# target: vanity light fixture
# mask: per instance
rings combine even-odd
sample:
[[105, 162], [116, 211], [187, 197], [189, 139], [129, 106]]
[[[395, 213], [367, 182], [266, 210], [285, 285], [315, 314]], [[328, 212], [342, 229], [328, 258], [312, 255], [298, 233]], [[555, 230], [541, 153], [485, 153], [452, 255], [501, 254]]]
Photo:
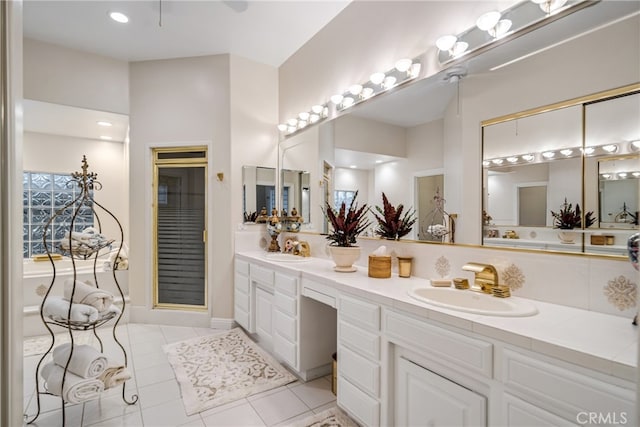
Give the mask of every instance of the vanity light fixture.
[[298, 122], [298, 120], [294, 118], [287, 120], [287, 124], [294, 127], [297, 126]]
[[322, 105], [318, 104], [313, 106], [312, 105], [311, 109], [313, 113], [318, 114], [318, 115], [322, 113], [325, 107]]
[[108, 127], [114, 126], [113, 125], [111, 122], [102, 120], [96, 122], [99, 126]]
[[502, 164], [504, 160], [502, 159], [493, 159], [492, 162], [497, 165], [501, 165]]
[[395, 68], [400, 72], [409, 72], [413, 64], [413, 60], [406, 58], [405, 58], [398, 60], [395, 64]]
[[628, 176], [627, 172], [620, 172], [619, 174], [618, 172], [618, 177], [623, 178], [623, 179], [627, 177]]
[[605, 152], [610, 153], [615, 153], [618, 149], [618, 148], [617, 144], [608, 144], [603, 146], [602, 147], [602, 148]]
[[119, 23], [127, 23], [129, 20], [128, 16], [123, 13], [115, 11], [109, 13], [109, 17], [113, 20]]
[[290, 134], [295, 132], [297, 129], [297, 127], [295, 126], [288, 126], [287, 128], [287, 132]]
[[308, 122], [304, 120], [300, 120], [298, 123], [298, 129], [302, 129], [306, 127], [308, 123]]
[[595, 151], [595, 148], [593, 147], [586, 147], [583, 149], [583, 153], [588, 156], [588, 155], [592, 155]]
[[277, 127], [279, 131], [283, 132], [287, 130], [287, 124], [279, 124]]
[[542, 156], [547, 159], [551, 159], [555, 156], [555, 152], [551, 151], [547, 151], [542, 153]]
[[560, 153], [566, 157], [570, 156], [573, 152], [573, 150], [571, 149], [564, 149], [560, 150]]
[[640, 177], [640, 172], [635, 171], [637, 172], [632, 172], [632, 176], [636, 178]]
[[312, 113], [314, 114], [310, 114], [309, 118], [309, 122], [313, 124], [314, 123], [318, 122], [320, 118], [320, 115], [318, 114]]
[[516, 163], [518, 161], [518, 157], [514, 156], [510, 156], [512, 157], [507, 157], [507, 161], [510, 163]]
[[535, 157], [533, 154], [524, 154], [526, 155], [522, 155], [522, 159], [528, 162], [534, 161]]
[[482, 163], [483, 167], [486, 167], [490, 166], [491, 162], [487, 160], [484, 160]]
[[384, 88], [387, 89], [391, 88], [395, 86], [397, 80], [396, 77], [392, 76], [386, 76], [382, 84]]
[[363, 100], [370, 98], [374, 93], [374, 89], [370, 87], [366, 87], [364, 88], [363, 88], [362, 92], [360, 95]]
[[342, 108], [348, 108], [352, 106], [355, 102], [354, 98], [347, 96], [348, 97], [344, 97], [341, 104]]

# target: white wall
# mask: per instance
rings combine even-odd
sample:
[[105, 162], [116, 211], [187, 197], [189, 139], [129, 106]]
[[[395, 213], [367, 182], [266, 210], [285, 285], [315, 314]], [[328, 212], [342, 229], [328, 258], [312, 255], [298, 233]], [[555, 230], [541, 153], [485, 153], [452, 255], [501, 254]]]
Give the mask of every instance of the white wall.
[[116, 113], [129, 114], [128, 62], [118, 60], [67, 48], [36, 40], [24, 39], [24, 98]]
[[[125, 172], [124, 147], [123, 143], [78, 138], [29, 132], [25, 132], [23, 150], [23, 169], [29, 171], [69, 174], [81, 170], [82, 156], [86, 154], [90, 172], [98, 173], [97, 179], [103, 186], [101, 190], [94, 192], [94, 199], [114, 214], [125, 230], [128, 229], [128, 200], [122, 200], [122, 195], [129, 184]], [[119, 239], [119, 231], [116, 224], [96, 207], [97, 214], [101, 217], [103, 232], [109, 238]]]
[[[208, 276], [210, 317], [232, 318], [232, 244], [230, 224], [235, 224], [231, 217], [231, 184], [229, 180], [217, 181], [214, 174], [221, 172], [231, 177], [231, 141], [230, 87], [229, 80], [230, 64], [229, 55], [220, 55], [166, 60], [135, 62], [130, 64], [130, 117], [131, 129], [130, 142], [131, 188], [130, 195], [131, 211], [136, 213], [131, 216], [130, 273], [130, 294], [133, 308], [132, 318], [156, 315], [150, 312], [151, 304], [151, 215], [152, 211], [150, 189], [152, 173], [150, 151], [153, 146], [188, 144], [209, 144], [208, 209], [210, 216], [208, 226]], [[237, 205], [237, 212], [241, 211], [241, 205]]]
[[406, 157], [405, 129], [401, 127], [349, 115], [345, 115], [335, 120], [334, 127], [335, 149], [346, 149], [355, 151], [380, 154], [401, 157]]

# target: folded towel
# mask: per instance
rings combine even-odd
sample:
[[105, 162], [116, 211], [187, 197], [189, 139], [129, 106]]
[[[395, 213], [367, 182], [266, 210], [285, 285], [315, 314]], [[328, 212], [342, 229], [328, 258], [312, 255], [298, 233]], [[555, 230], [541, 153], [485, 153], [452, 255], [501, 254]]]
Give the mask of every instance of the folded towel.
[[109, 366], [98, 378], [99, 380], [103, 381], [105, 390], [120, 385], [131, 378], [131, 374], [124, 365], [114, 365]]
[[[69, 301], [57, 296], [52, 296], [47, 298], [43, 305], [42, 309], [45, 316], [58, 321], [67, 321], [67, 320], [79, 322], [93, 323], [99, 319], [99, 312], [95, 307], [88, 305], [75, 303], [71, 304]], [[71, 305], [71, 314], [70, 319], [67, 319], [70, 305]]]
[[[58, 396], [62, 396], [64, 401], [72, 404], [79, 403], [99, 397], [99, 395], [104, 389], [104, 383], [96, 378], [82, 378], [68, 371], [65, 373], [64, 368], [59, 366], [53, 362], [49, 362], [42, 367], [41, 371], [41, 375], [45, 382], [45, 387], [48, 392]], [[63, 387], [63, 377], [64, 379], [64, 390]]]
[[[83, 378], [94, 378], [102, 374], [108, 365], [107, 358], [95, 348], [89, 345], [73, 345], [73, 355], [72, 353], [67, 370]], [[71, 343], [65, 343], [58, 346], [53, 349], [53, 361], [58, 365], [64, 368], [67, 364], [71, 350]]]
[[[111, 293], [98, 288], [89, 282], [75, 281], [75, 291], [73, 288], [73, 279], [67, 279], [64, 284], [64, 298], [70, 300], [74, 303], [86, 304], [95, 307], [100, 312], [107, 310], [114, 301], [114, 297]], [[73, 300], [71, 296], [73, 290]]]
[[114, 315], [113, 317], [115, 317], [121, 314], [121, 308], [114, 304], [112, 304], [108, 309], [99, 313], [100, 317], [105, 317], [111, 313], [115, 314]]

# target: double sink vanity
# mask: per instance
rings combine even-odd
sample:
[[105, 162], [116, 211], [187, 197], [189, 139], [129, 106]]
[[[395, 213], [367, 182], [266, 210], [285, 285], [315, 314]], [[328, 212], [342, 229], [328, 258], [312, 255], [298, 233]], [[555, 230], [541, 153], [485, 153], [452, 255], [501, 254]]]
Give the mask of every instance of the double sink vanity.
[[[366, 268], [360, 267], [353, 273], [336, 273], [329, 259], [270, 255], [260, 251], [246, 251], [235, 254], [235, 320], [256, 339], [259, 344], [305, 381], [328, 374], [331, 368], [332, 354], [337, 351], [337, 404], [362, 425], [549, 426], [582, 425], [597, 418], [597, 425], [619, 425], [635, 421], [635, 332], [628, 319], [569, 307], [515, 297], [498, 298], [469, 290], [432, 287], [429, 280], [417, 277], [378, 279], [368, 277]], [[611, 349], [613, 341], [628, 340], [627, 351], [612, 357]]]

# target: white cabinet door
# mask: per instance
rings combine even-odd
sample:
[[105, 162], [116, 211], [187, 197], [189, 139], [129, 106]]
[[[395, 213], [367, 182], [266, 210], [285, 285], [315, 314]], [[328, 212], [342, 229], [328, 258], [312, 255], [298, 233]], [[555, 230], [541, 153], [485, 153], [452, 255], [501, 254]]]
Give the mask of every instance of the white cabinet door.
[[272, 321], [273, 293], [257, 285], [256, 289], [255, 300], [256, 298], [255, 310], [256, 332], [260, 341], [270, 348], [272, 341]]
[[457, 384], [403, 358], [397, 358], [395, 381], [395, 425], [402, 426], [426, 426], [430, 427], [451, 426], [461, 427], [472, 426], [486, 426], [486, 401], [485, 397]]

